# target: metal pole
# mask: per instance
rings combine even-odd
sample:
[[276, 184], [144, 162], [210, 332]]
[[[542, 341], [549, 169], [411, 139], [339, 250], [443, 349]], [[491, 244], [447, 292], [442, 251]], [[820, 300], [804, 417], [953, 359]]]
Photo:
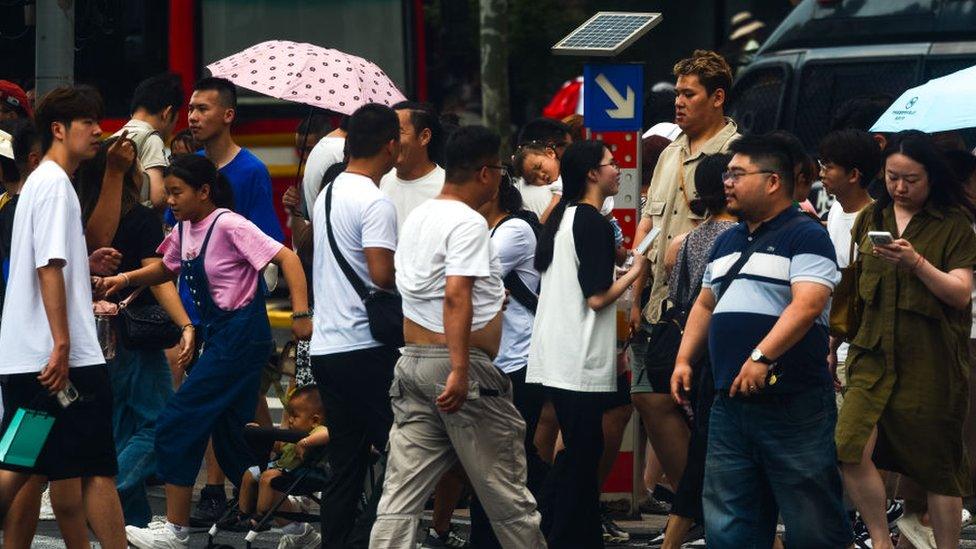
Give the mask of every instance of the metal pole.
[[36, 95], [38, 99], [48, 92], [59, 86], [72, 84], [74, 73], [74, 0], [36, 0], [36, 23], [35, 62]]
[[485, 125], [499, 134], [502, 140], [501, 157], [506, 158], [510, 153], [509, 136], [511, 132], [510, 121], [508, 59], [507, 45], [508, 39], [508, 0], [480, 0], [481, 83], [483, 118]]

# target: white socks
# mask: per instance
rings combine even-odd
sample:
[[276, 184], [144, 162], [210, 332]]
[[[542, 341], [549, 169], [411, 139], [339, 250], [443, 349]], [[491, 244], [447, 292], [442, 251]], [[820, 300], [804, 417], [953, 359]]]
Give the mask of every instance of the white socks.
[[166, 524], [167, 528], [180, 540], [186, 540], [188, 537], [191, 529], [187, 526], [183, 526], [177, 525], [167, 521]]

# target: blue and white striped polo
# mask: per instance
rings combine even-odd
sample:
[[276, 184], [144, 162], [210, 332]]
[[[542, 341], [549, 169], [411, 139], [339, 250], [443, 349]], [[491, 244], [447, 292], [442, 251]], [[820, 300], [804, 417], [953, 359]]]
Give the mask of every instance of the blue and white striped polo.
[[[782, 227], [790, 218], [804, 215], [793, 206], [757, 228], [756, 233], [750, 234], [744, 222], [718, 236], [703, 277], [703, 288], [710, 288], [716, 295], [725, 284], [730, 284], [712, 315], [709, 331], [709, 349], [716, 390], [727, 390], [754, 348], [766, 337], [792, 299], [791, 284], [799, 282], [816, 282], [833, 289], [840, 279], [834, 248], [824, 227], [810, 219]], [[831, 384], [831, 378], [827, 369], [829, 304], [800, 341], [779, 359], [779, 381], [765, 392], [785, 393], [801, 391], [819, 384]], [[753, 239], [768, 231], [779, 231], [763, 249], [756, 250], [732, 281], [727, 280], [727, 274]]]

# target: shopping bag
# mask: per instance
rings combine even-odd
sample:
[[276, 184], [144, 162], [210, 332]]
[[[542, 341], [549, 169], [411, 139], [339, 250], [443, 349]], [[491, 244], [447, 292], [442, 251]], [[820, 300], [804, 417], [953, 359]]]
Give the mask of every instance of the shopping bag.
[[34, 466], [50, 432], [55, 420], [53, 416], [45, 412], [31, 409], [19, 408], [16, 412], [6, 431], [0, 439], [0, 462], [29, 468]]

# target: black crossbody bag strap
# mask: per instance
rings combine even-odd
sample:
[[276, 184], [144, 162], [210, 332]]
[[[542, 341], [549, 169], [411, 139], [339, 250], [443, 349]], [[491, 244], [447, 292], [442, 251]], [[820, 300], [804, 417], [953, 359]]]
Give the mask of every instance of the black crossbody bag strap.
[[334, 182], [329, 184], [326, 190], [325, 203], [326, 224], [327, 234], [332, 252], [338, 264], [348, 280], [362, 300], [365, 300], [370, 294], [366, 286], [347, 261], [339, 249], [336, 242], [331, 222], [332, 190], [333, 192]]
[[[535, 315], [538, 307], [538, 295], [530, 289], [518, 275], [516, 271], [512, 270], [503, 280], [504, 286], [510, 293], [513, 298]], [[495, 226], [491, 232], [490, 237], [493, 237], [498, 228], [507, 221], [516, 217], [511, 215], [504, 218]]]
[[772, 239], [776, 235], [780, 232], [806, 221], [806, 217], [796, 216], [785, 222], [779, 229], [771, 230], [756, 238], [731, 267], [724, 277], [725, 281], [720, 292], [716, 294], [716, 305], [720, 300], [730, 286], [736, 276], [738, 276], [745, 264], [754, 253], [763, 246], [767, 245]]

